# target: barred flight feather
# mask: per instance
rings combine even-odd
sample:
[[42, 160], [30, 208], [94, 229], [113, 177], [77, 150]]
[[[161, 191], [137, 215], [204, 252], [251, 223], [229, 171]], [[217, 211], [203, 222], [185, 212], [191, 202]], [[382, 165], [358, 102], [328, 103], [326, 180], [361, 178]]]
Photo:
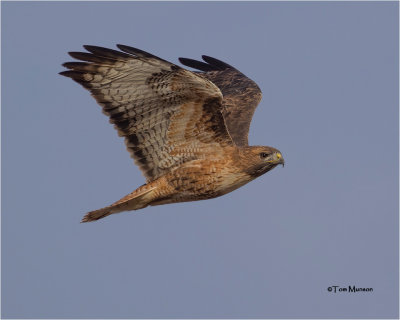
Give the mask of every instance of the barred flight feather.
[[[110, 121], [118, 131], [119, 135], [124, 137], [127, 148], [135, 162], [140, 167], [148, 182], [153, 181], [180, 164], [193, 159], [193, 155], [188, 148], [181, 148], [181, 153], [169, 154], [174, 147], [189, 145], [194, 148], [208, 147], [208, 143], [216, 141], [220, 147], [233, 144], [224, 122], [222, 114], [222, 95], [220, 90], [210, 81], [157, 57], [141, 50], [121, 45], [117, 46], [124, 52], [93, 46], [83, 46], [90, 53], [80, 52], [70, 52], [72, 57], [83, 61], [77, 62], [67, 62], [63, 66], [71, 70], [60, 73], [71, 78], [86, 88], [90, 90], [95, 99], [102, 107], [104, 113], [110, 117]], [[212, 101], [212, 108], [206, 106]]]

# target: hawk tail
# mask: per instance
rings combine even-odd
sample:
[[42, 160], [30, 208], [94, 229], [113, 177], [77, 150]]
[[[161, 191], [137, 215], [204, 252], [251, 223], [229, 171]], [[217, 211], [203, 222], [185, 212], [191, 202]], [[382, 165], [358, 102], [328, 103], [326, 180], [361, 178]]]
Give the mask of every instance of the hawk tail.
[[104, 207], [104, 208], [88, 212], [82, 219], [81, 222], [82, 223], [95, 221], [103, 218], [114, 213], [118, 213], [116, 212], [114, 212], [113, 209], [112, 205], [110, 206]]
[[82, 223], [95, 221], [103, 218], [115, 213], [119, 213], [124, 211], [135, 210], [141, 209], [147, 207], [154, 198], [152, 195], [155, 188], [153, 187], [149, 188], [149, 185], [143, 185], [131, 193], [109, 206], [96, 210], [88, 212], [82, 219], [81, 222]]

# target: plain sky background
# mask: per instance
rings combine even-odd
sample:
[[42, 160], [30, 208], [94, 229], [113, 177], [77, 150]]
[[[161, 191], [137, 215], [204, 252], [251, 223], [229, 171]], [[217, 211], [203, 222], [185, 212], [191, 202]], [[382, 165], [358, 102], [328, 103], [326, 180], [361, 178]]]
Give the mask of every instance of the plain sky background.
[[[156, 3], [124, 2], [2, 3], [2, 318], [323, 318], [398, 318], [399, 249], [398, 242], [398, 69], [398, 2], [348, 2]], [[274, 146], [282, 151], [286, 164], [226, 196], [211, 200], [146, 208], [142, 211], [118, 214], [94, 223], [79, 224], [83, 214], [114, 202], [143, 183], [144, 179], [126, 151], [123, 143], [88, 92], [71, 80], [58, 75], [62, 63], [71, 60], [66, 52], [82, 50], [83, 43], [113, 47], [118, 43], [134, 46], [176, 63], [178, 57], [199, 58], [202, 53], [226, 61], [256, 81], [265, 94], [251, 125], [250, 144]], [[329, 293], [326, 288], [333, 285], [373, 288], [371, 293]]]

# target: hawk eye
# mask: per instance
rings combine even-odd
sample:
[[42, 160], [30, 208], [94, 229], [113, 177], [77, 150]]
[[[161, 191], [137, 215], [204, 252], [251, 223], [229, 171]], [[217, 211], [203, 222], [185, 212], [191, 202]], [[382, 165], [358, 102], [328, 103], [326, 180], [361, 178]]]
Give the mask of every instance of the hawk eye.
[[263, 159], [269, 156], [268, 155], [268, 154], [264, 152], [260, 153], [260, 158]]

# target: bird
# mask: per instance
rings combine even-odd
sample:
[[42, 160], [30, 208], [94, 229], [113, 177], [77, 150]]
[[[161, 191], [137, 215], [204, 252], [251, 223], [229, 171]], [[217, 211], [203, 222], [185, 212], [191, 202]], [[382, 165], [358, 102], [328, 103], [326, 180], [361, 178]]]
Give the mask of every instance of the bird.
[[74, 80], [90, 92], [125, 142], [126, 148], [146, 179], [146, 183], [124, 197], [108, 206], [87, 213], [80, 222], [96, 221], [112, 214], [139, 209], [151, 206], [210, 199], [224, 195], [244, 185], [280, 165], [285, 166], [282, 154], [278, 149], [268, 146], [248, 146], [248, 133], [254, 112], [262, 97], [261, 91], [256, 83], [232, 66], [218, 59], [203, 55], [202, 61], [186, 58], [179, 58], [180, 64], [195, 70], [191, 71], [140, 49], [118, 44], [118, 50], [90, 45], [84, 45], [85, 52], [68, 52], [71, 57], [79, 61], [63, 63], [66, 70], [59, 73]]

